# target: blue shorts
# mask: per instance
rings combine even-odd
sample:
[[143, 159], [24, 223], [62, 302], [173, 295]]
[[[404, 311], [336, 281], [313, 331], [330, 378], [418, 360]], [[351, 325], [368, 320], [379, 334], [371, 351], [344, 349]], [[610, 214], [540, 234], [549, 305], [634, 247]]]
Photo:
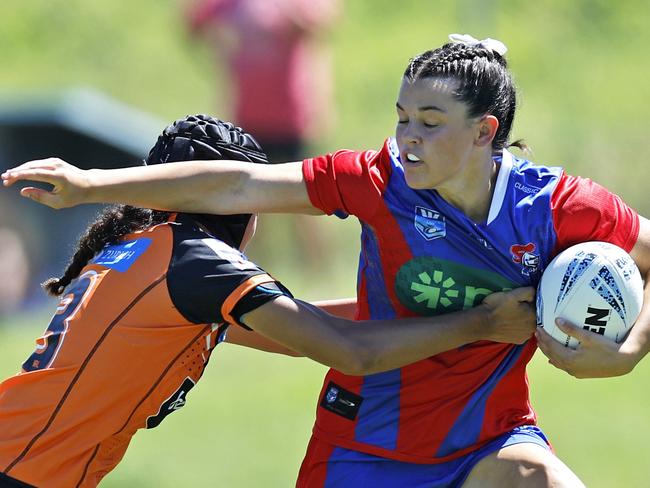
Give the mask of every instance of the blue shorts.
[[[327, 459], [309, 459], [309, 451], [301, 469], [297, 486], [303, 488], [340, 488], [344, 487], [367, 488], [392, 488], [402, 486], [412, 488], [454, 488], [462, 485], [475, 465], [486, 456], [502, 448], [519, 443], [533, 443], [550, 450], [548, 442], [542, 431], [537, 426], [520, 426], [488, 443], [475, 451], [454, 460], [438, 464], [419, 464], [402, 462], [333, 446]], [[316, 438], [311, 441], [319, 442]]]

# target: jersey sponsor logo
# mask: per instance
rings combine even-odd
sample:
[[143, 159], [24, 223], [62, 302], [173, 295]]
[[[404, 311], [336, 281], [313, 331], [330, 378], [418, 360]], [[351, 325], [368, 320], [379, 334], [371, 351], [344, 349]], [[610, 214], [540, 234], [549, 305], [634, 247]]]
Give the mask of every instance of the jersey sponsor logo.
[[146, 428], [150, 429], [158, 426], [165, 418], [169, 414], [185, 406], [187, 393], [197, 384], [191, 378], [187, 377], [185, 379], [178, 389], [162, 403], [158, 411], [155, 415], [148, 417], [146, 421]]
[[400, 302], [410, 310], [421, 315], [434, 315], [471, 308], [481, 303], [485, 296], [496, 291], [510, 290], [518, 285], [495, 273], [482, 269], [473, 268], [450, 261], [428, 257], [417, 257], [404, 264], [397, 273], [395, 285], [395, 290]]
[[514, 187], [516, 189], [524, 193], [529, 194], [536, 194], [540, 192], [541, 190], [540, 188], [526, 185], [520, 182], [515, 182]]
[[528, 243], [524, 245], [515, 244], [510, 247], [510, 252], [512, 256], [512, 260], [514, 263], [518, 263], [522, 265], [521, 273], [526, 276], [529, 276], [535, 273], [539, 270], [540, 261], [540, 257], [538, 253], [535, 253], [536, 247], [535, 243]]
[[321, 407], [333, 413], [353, 421], [357, 415], [363, 399], [362, 397], [352, 392], [347, 390], [332, 382], [330, 382], [320, 403]]
[[149, 238], [141, 238], [139, 239], [106, 246], [92, 262], [120, 272], [128, 270], [135, 262], [147, 249], [153, 240]]
[[445, 217], [438, 212], [421, 206], [415, 206], [415, 212], [414, 225], [419, 234], [428, 241], [440, 238], [444, 238], [446, 235], [446, 224]]

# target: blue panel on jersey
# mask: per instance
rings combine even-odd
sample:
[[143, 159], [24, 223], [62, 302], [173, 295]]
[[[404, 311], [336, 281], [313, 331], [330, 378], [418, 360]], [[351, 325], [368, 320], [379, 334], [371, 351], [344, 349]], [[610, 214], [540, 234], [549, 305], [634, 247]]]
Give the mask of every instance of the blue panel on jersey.
[[[359, 412], [357, 424], [355, 428], [355, 440], [388, 449], [395, 449], [398, 433], [401, 378], [401, 370], [394, 370], [365, 377], [360, 394], [364, 399]], [[360, 268], [365, 278], [367, 296], [372, 298], [368, 302], [371, 317], [395, 318], [396, 314], [386, 290], [383, 270], [379, 256], [379, 248], [375, 234], [370, 227], [362, 223], [362, 252]]]
[[373, 318], [391, 319], [396, 317], [396, 313], [388, 295], [384, 278], [385, 274], [383, 268], [377, 238], [371, 227], [362, 222], [362, 254], [360, 270], [364, 274], [365, 278], [370, 316]]
[[397, 369], [364, 377], [360, 394], [363, 398], [355, 431], [355, 440], [361, 442], [391, 450], [395, 449], [397, 444], [399, 421], [400, 404], [401, 370]]
[[136, 240], [128, 241], [113, 245], [106, 246], [92, 262], [120, 272], [128, 270], [134, 263], [147, 249], [151, 243], [152, 239], [148, 238], [142, 238]]
[[477, 441], [483, 426], [486, 402], [499, 382], [517, 361], [526, 345], [514, 346], [487, 381], [480, 386], [474, 393], [450, 430], [435, 456], [447, 456], [458, 450], [474, 445]]

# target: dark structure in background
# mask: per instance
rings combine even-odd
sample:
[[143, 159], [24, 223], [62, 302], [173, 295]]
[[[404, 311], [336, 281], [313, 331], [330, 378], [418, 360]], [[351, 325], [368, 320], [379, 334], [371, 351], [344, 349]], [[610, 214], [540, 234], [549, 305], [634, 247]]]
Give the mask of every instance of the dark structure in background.
[[[138, 164], [146, 154], [165, 124], [153, 117], [112, 100], [96, 92], [84, 89], [76, 89], [57, 94], [34, 96], [20, 100], [0, 99], [0, 171], [29, 160], [50, 157], [58, 157], [83, 168], [110, 168]], [[9, 310], [37, 303], [46, 297], [40, 290], [39, 282], [61, 272], [73, 252], [76, 239], [102, 207], [96, 204], [55, 211], [18, 196], [18, 188], [0, 189], [0, 237], [10, 235], [7, 239], [0, 239], [0, 263], [12, 263], [13, 267], [5, 266], [5, 271], [0, 270], [0, 316]], [[21, 242], [22, 253], [16, 251], [16, 238]], [[26, 271], [26, 277], [19, 276], [22, 269]]]

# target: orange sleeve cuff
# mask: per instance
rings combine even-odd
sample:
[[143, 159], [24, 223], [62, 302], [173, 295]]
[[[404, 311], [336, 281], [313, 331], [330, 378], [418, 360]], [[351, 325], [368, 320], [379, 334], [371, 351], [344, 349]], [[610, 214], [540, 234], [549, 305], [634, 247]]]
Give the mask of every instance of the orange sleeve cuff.
[[244, 296], [251, 290], [257, 286], [264, 283], [275, 282], [276, 280], [267, 274], [260, 274], [252, 277], [240, 284], [228, 297], [223, 303], [221, 307], [221, 314], [225, 322], [235, 324], [237, 323], [231, 315], [232, 311], [240, 299]]

